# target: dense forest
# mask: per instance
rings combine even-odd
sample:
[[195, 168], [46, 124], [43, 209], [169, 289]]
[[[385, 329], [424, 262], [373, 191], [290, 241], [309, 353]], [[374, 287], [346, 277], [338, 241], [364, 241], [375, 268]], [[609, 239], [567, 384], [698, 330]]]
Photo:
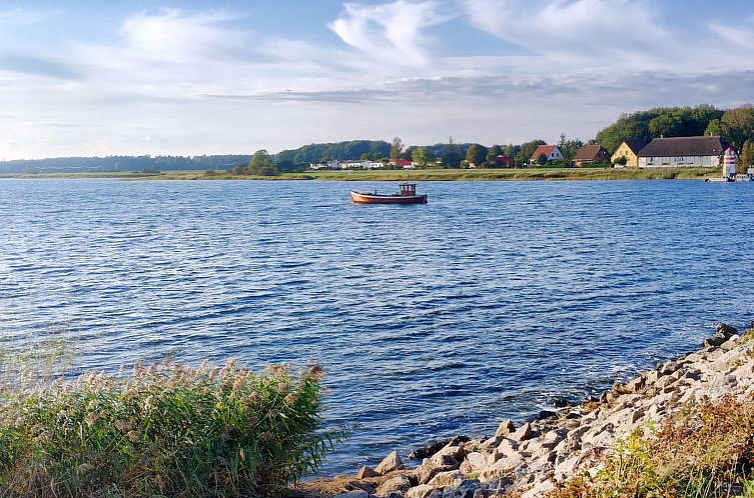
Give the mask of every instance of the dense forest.
[[311, 144], [291, 150], [284, 150], [273, 156], [278, 164], [291, 164], [296, 166], [333, 160], [351, 160], [360, 159], [379, 160], [389, 156], [391, 144], [384, 141], [355, 140], [335, 143]]
[[657, 108], [621, 116], [616, 122], [599, 132], [596, 137], [596, 141], [613, 153], [624, 139], [630, 141], [649, 142], [654, 138], [665, 137], [665, 138], [686, 136], [719, 135], [727, 142], [739, 148], [744, 148], [748, 141], [754, 140], [754, 107], [747, 105], [728, 110], [721, 110], [709, 105], [701, 105], [693, 107]]

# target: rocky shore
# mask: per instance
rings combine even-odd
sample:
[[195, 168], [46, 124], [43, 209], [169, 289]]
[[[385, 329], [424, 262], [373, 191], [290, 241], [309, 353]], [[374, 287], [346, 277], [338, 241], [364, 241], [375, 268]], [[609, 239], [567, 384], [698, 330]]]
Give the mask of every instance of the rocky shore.
[[617, 383], [599, 398], [541, 414], [540, 418], [517, 426], [510, 420], [503, 421], [493, 436], [483, 440], [460, 437], [419, 450], [412, 456], [424, 459], [416, 468], [406, 468], [397, 452], [389, 454], [375, 468], [363, 467], [356, 476], [341, 475], [307, 483], [302, 488], [309, 496], [334, 496], [342, 498], [497, 498], [517, 496], [530, 498], [546, 496], [558, 486], [576, 475], [594, 475], [604, 464], [605, 458], [613, 452], [616, 442], [639, 429], [645, 429], [661, 423], [690, 403], [705, 401], [715, 402], [729, 395], [740, 399], [754, 395], [754, 363], [751, 332], [742, 336], [732, 327], [719, 323], [715, 335], [705, 340], [703, 349], [665, 362], [654, 370], [644, 371], [626, 384]]

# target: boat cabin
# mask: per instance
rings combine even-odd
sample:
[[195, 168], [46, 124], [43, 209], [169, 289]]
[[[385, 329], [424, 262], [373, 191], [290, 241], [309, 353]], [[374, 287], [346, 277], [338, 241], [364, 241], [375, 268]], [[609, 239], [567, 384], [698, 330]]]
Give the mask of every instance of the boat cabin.
[[407, 183], [403, 183], [399, 185], [400, 189], [400, 195], [403, 196], [415, 196], [416, 194], [416, 184]]

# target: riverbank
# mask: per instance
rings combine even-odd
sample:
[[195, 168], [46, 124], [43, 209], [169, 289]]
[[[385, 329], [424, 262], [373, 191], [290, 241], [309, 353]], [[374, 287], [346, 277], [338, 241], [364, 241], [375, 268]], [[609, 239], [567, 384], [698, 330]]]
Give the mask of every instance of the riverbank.
[[299, 180], [360, 181], [531, 181], [554, 180], [650, 180], [673, 179], [701, 179], [719, 173], [719, 168], [656, 168], [648, 169], [626, 168], [622, 169], [606, 168], [528, 168], [526, 169], [452, 169], [341, 171], [317, 171], [298, 173], [284, 173], [269, 177], [259, 177], [244, 175], [235, 175], [223, 172], [186, 171], [141, 172], [44, 173], [34, 174], [12, 174], [0, 175], [0, 178], [19, 178], [23, 179], [60, 178], [78, 179], [83, 178], [112, 178], [128, 180]]
[[[341, 498], [463, 498], [623, 496], [742, 496], [747, 488], [754, 489], [751, 468], [751, 432], [754, 427], [754, 361], [752, 357], [753, 331], [741, 335], [733, 328], [721, 324], [700, 350], [663, 363], [657, 369], [643, 372], [625, 384], [617, 383], [599, 398], [540, 414], [538, 419], [516, 426], [509, 419], [502, 422], [494, 435], [486, 439], [456, 438], [444, 444], [431, 445], [412, 454], [417, 458], [423, 458], [420, 465], [407, 469], [395, 451], [373, 468], [363, 467], [356, 476], [338, 476], [304, 484], [303, 491], [310, 496], [337, 496]], [[674, 494], [681, 488], [698, 489], [699, 493]]]

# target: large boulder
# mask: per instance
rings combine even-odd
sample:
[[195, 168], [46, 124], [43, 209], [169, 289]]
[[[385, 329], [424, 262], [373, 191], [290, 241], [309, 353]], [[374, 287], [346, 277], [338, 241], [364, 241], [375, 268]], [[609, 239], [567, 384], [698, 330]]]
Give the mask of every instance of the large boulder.
[[394, 492], [403, 492], [411, 488], [411, 482], [409, 478], [405, 476], [397, 476], [386, 480], [376, 489], [375, 494], [379, 496], [387, 495]]
[[516, 429], [511, 419], [504, 419], [499, 425], [495, 434], [497, 436], [506, 437]]
[[387, 474], [394, 471], [404, 469], [404, 466], [397, 452], [398, 451], [393, 451], [386, 457], [382, 460], [374, 470], [380, 474]]

